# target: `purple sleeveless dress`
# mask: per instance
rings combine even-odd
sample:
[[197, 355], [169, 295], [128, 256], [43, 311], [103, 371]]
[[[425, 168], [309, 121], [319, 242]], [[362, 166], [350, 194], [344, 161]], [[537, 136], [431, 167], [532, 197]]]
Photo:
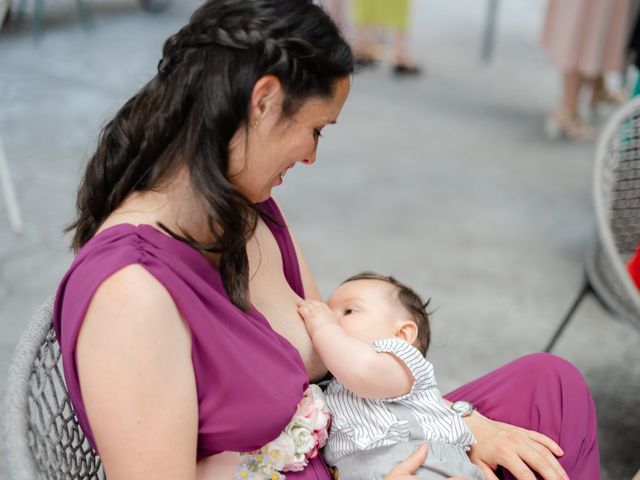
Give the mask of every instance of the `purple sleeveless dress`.
[[[264, 316], [253, 306], [245, 313], [232, 304], [223, 287], [220, 275], [198, 251], [148, 225], [121, 224], [104, 230], [91, 239], [80, 251], [60, 284], [55, 301], [54, 326], [61, 348], [66, 381], [70, 398], [80, 423], [91, 445], [96, 447], [83, 403], [75, 358], [77, 337], [88, 307], [96, 290], [110, 276], [127, 265], [139, 264], [163, 284], [188, 324], [192, 337], [192, 358], [197, 388], [199, 412], [197, 456], [201, 458], [225, 451], [247, 452], [257, 449], [277, 437], [292, 417], [308, 383], [305, 367], [297, 350], [283, 337], [273, 330]], [[304, 292], [295, 250], [283, 217], [273, 199], [258, 205], [280, 249], [285, 277], [292, 289], [304, 299]], [[302, 472], [287, 472], [287, 479], [328, 480], [330, 476], [322, 458], [316, 457]]]

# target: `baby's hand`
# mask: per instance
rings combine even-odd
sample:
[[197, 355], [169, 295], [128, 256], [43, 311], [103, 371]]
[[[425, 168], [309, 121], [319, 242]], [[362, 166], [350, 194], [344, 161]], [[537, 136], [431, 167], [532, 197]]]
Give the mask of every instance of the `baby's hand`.
[[300, 314], [304, 321], [310, 336], [313, 337], [314, 333], [322, 326], [329, 324], [338, 324], [337, 317], [333, 312], [326, 304], [319, 301], [311, 300], [300, 300], [297, 305], [299, 314]]

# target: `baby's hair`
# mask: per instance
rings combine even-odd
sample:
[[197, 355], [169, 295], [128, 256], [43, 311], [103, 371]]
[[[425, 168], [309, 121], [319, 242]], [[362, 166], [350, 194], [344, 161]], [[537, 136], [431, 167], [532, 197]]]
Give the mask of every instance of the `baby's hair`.
[[418, 328], [418, 334], [414, 346], [424, 355], [426, 355], [431, 339], [429, 316], [427, 309], [431, 299], [429, 299], [424, 303], [422, 299], [414, 290], [402, 283], [392, 276], [381, 275], [371, 271], [365, 271], [352, 276], [343, 281], [342, 284], [359, 280], [377, 280], [386, 282], [396, 287], [397, 299], [409, 314]]

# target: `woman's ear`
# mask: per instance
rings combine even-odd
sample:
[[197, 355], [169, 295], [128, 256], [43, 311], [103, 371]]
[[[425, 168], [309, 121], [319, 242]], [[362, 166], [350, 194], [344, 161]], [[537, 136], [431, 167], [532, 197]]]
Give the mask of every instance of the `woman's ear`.
[[257, 127], [266, 117], [274, 113], [279, 113], [281, 109], [284, 98], [284, 92], [280, 81], [275, 75], [267, 75], [260, 78], [255, 84], [252, 92], [249, 115], [249, 126]]
[[412, 321], [402, 321], [397, 324], [396, 328], [395, 337], [403, 340], [413, 345], [418, 335], [418, 326]]

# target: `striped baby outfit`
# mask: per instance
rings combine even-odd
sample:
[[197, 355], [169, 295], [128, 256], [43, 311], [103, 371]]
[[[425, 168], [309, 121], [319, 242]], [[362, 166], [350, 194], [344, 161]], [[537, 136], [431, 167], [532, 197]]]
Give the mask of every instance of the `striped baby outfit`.
[[[410, 423], [417, 423], [425, 440], [443, 443], [458, 447], [465, 451], [476, 441], [471, 433], [457, 413], [444, 404], [436, 383], [432, 366], [416, 348], [402, 340], [393, 338], [375, 341], [372, 346], [376, 351], [391, 353], [405, 363], [414, 376], [414, 382], [410, 392], [398, 397], [386, 399], [364, 399], [356, 396], [335, 379], [330, 382], [326, 391], [327, 404], [332, 414], [332, 422], [328, 440], [323, 453], [328, 464], [333, 465], [340, 459], [354, 452], [402, 443], [413, 439]], [[394, 413], [399, 407], [406, 411], [406, 417], [415, 418], [416, 422], [411, 422], [400, 418]]]

